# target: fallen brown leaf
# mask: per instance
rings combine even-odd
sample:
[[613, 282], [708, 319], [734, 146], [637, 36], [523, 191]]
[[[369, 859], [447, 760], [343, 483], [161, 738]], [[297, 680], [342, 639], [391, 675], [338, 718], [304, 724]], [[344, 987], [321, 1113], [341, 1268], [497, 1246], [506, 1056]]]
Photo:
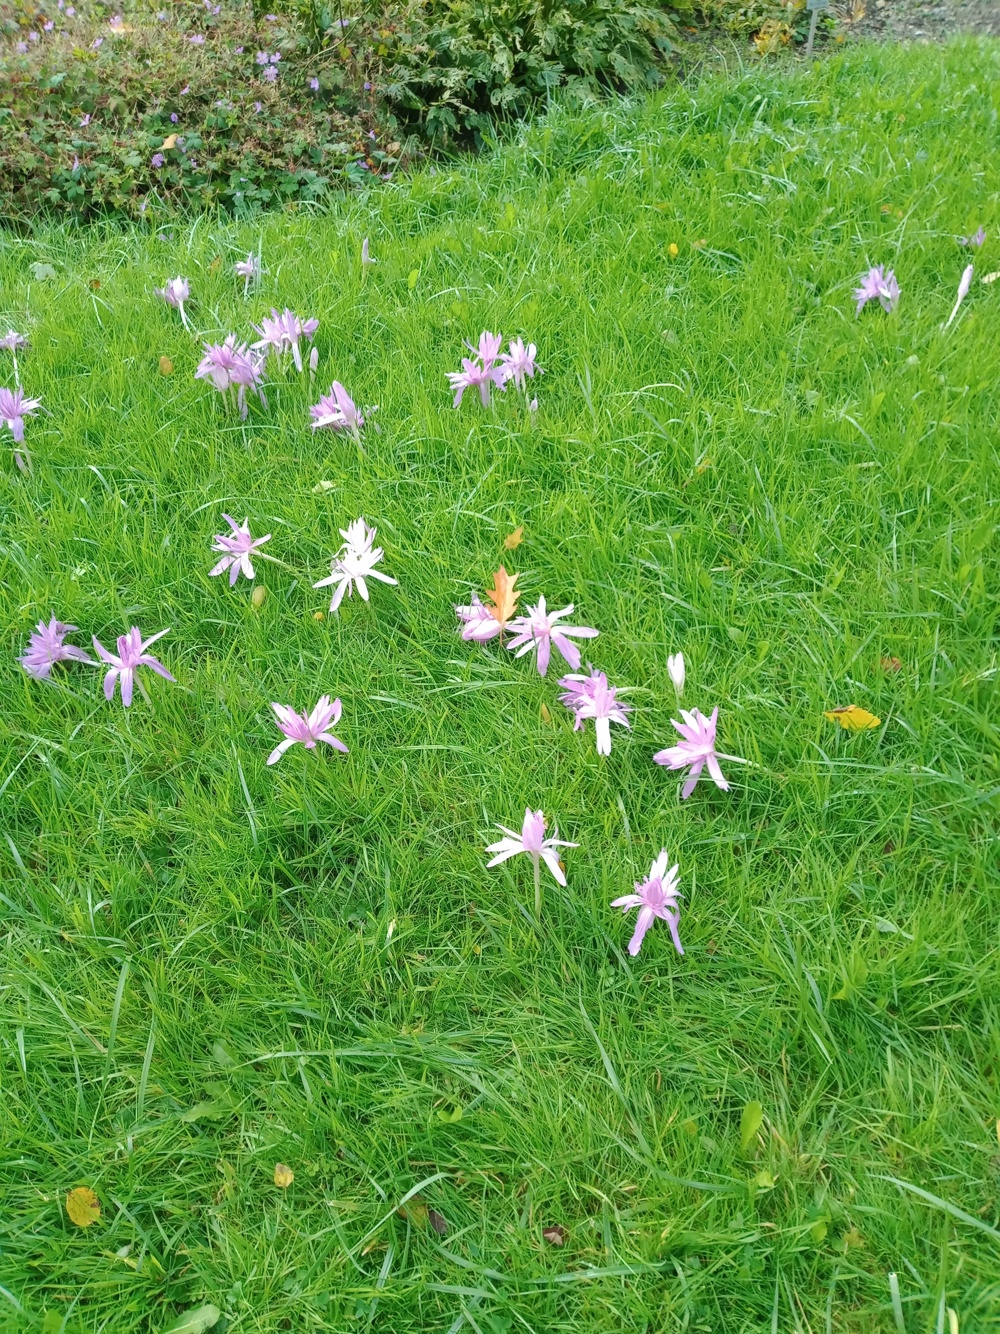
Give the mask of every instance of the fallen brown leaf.
[[162, 376], [171, 376], [174, 372], [174, 365], [169, 357], [164, 355], [159, 358], [159, 371]]
[[568, 1232], [562, 1225], [553, 1225], [542, 1230], [542, 1236], [548, 1243], [554, 1246], [561, 1247], [564, 1245], [568, 1237]]
[[441, 1214], [433, 1209], [427, 1209], [427, 1216], [432, 1227], [438, 1235], [443, 1236], [448, 1232], [448, 1223]]
[[503, 629], [515, 613], [520, 592], [514, 588], [519, 573], [509, 575], [502, 564], [494, 574], [494, 587], [486, 591], [486, 597], [492, 605], [491, 610], [495, 619]]
[[274, 1184], [281, 1189], [285, 1190], [291, 1185], [294, 1180], [294, 1172], [289, 1166], [280, 1162], [275, 1164], [274, 1173]]
[[509, 550], [514, 550], [520, 545], [523, 539], [523, 525], [520, 525], [504, 539], [503, 544], [504, 549]]
[[894, 656], [883, 656], [880, 660], [881, 667], [885, 671], [899, 672], [902, 668], [903, 664], [899, 658]]

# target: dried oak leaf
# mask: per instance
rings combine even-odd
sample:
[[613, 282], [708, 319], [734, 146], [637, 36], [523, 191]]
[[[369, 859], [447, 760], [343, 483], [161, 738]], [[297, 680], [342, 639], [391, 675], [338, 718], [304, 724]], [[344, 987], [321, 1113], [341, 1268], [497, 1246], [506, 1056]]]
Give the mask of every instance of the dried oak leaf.
[[98, 1220], [101, 1215], [100, 1203], [95, 1193], [91, 1188], [82, 1186], [73, 1189], [66, 1195], [66, 1211], [71, 1221], [79, 1227], [88, 1227]]
[[502, 564], [493, 575], [494, 585], [485, 595], [491, 605], [492, 614], [502, 628], [512, 619], [517, 609], [517, 602], [521, 592], [515, 589], [515, 583], [519, 576], [517, 572], [509, 576]]
[[517, 548], [523, 540], [523, 525], [520, 525], [504, 539], [503, 546], [505, 550], [513, 550]]
[[294, 1180], [294, 1172], [289, 1166], [280, 1162], [275, 1164], [274, 1173], [274, 1184], [281, 1189], [286, 1189], [291, 1185]]

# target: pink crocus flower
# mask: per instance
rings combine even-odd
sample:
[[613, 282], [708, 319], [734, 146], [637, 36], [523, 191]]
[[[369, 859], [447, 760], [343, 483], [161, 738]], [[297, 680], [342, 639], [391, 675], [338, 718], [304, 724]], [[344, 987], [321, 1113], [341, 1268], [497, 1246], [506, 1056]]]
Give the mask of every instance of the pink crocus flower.
[[491, 612], [482, 602], [477, 595], [473, 595], [473, 602], [468, 605], [455, 605], [455, 611], [462, 624], [461, 636], [463, 640], [484, 643], [501, 634], [503, 628]]
[[982, 246], [985, 242], [987, 235], [985, 228], [981, 224], [976, 232], [966, 237], [960, 237], [959, 242], [964, 246], [978, 248]]
[[871, 267], [862, 278], [859, 286], [852, 295], [857, 302], [856, 315], [860, 314], [867, 302], [877, 298], [885, 312], [891, 313], [899, 302], [900, 290], [893, 270], [886, 270], [883, 265]]
[[18, 445], [24, 441], [24, 417], [34, 413], [41, 404], [41, 400], [26, 398], [21, 388], [16, 386], [14, 391], [0, 386], [0, 421], [10, 429], [14, 440]]
[[626, 715], [632, 708], [618, 701], [616, 697], [616, 688], [610, 686], [604, 673], [591, 668], [590, 675], [570, 674], [560, 679], [559, 684], [565, 689], [559, 700], [575, 713], [574, 730], [582, 730], [587, 719], [594, 719], [597, 754], [606, 756], [611, 754], [610, 722], [614, 722], [629, 729], [630, 725]]
[[205, 353], [195, 373], [195, 378], [210, 379], [218, 391], [224, 394], [232, 388], [236, 389], [236, 399], [241, 418], [247, 418], [246, 392], [248, 388], [254, 390], [265, 408], [267, 404], [262, 385], [263, 364], [246, 345], [236, 343], [235, 335], [229, 334], [222, 344], [204, 344]]
[[214, 536], [213, 551], [225, 553], [222, 559], [210, 570], [210, 577], [221, 575], [228, 569], [230, 576], [230, 586], [234, 586], [241, 572], [249, 580], [253, 580], [256, 574], [250, 557], [264, 544], [271, 539], [271, 534], [257, 539], [252, 538], [249, 528], [249, 521], [246, 517], [241, 526], [227, 514], [221, 515], [233, 530], [231, 535], [220, 534]]
[[509, 629], [515, 634], [506, 647], [520, 657], [530, 652], [533, 647], [537, 649], [536, 664], [540, 675], [546, 675], [552, 646], [556, 647], [563, 658], [575, 672], [581, 660], [580, 650], [570, 640], [574, 638], [596, 638], [600, 632], [596, 629], [579, 626], [564, 626], [556, 624], [561, 618], [572, 613], [574, 609], [573, 603], [558, 611], [547, 612], [545, 597], [540, 597], [537, 606], [529, 607], [527, 615], [514, 618], [509, 624]]
[[234, 271], [237, 276], [244, 278], [244, 296], [248, 294], [250, 284], [258, 280], [262, 272], [260, 259], [251, 252], [245, 261], [239, 261], [234, 264]]
[[506, 835], [502, 840], [487, 846], [486, 851], [495, 854], [487, 864], [487, 870], [521, 853], [525, 853], [531, 858], [534, 869], [536, 918], [541, 916], [541, 900], [540, 863], [544, 862], [558, 883], [563, 886], [568, 882], [560, 864], [557, 847], [577, 847], [579, 845], [558, 839], [558, 828], [554, 829], [553, 836], [545, 839], [545, 822], [542, 810], [534, 811], [526, 807], [521, 833], [517, 833], [504, 826], [496, 826]]
[[138, 685], [140, 692], [149, 703], [148, 696], [136, 672], [140, 666], [146, 666], [172, 683], [175, 679], [160, 661], [146, 651], [151, 645], [169, 632], [169, 627], [143, 641], [138, 627], [132, 626], [128, 634], [117, 637], [117, 655], [111, 653], [93, 636], [93, 644], [101, 660], [110, 665], [110, 669], [105, 676], [103, 686], [105, 697], [109, 702], [113, 697], [117, 681], [120, 677], [122, 701], [126, 708], [131, 705], [134, 685]]
[[348, 530], [339, 530], [345, 541], [338, 555], [333, 559], [331, 575], [313, 585], [315, 589], [335, 584], [329, 612], [336, 612], [345, 595], [352, 596], [355, 584], [362, 599], [367, 602], [369, 598], [366, 580], [372, 578], [390, 585], [398, 585], [397, 580], [373, 568], [382, 560], [384, 553], [383, 548], [372, 546], [378, 529], [368, 527], [362, 516], [348, 525]]
[[327, 427], [337, 430], [350, 430], [356, 435], [364, 424], [364, 418], [341, 383], [334, 380], [329, 394], [321, 397], [319, 403], [310, 407], [309, 411], [313, 419], [312, 430]]
[[276, 716], [277, 724], [286, 737], [270, 754], [267, 761], [268, 766], [275, 764], [292, 745], [300, 742], [307, 749], [314, 749], [320, 741], [344, 753], [348, 753], [348, 747], [327, 729], [337, 724], [341, 716], [342, 706], [339, 697], [331, 702], [329, 695], [324, 695], [319, 700], [312, 712], [299, 714], [289, 706], [273, 702], [271, 706]]
[[657, 917], [667, 922], [676, 949], [679, 954], [684, 955], [678, 932], [679, 919], [678, 864], [667, 869], [668, 855], [663, 849], [652, 865], [649, 877], [645, 882], [635, 882], [635, 893], [620, 897], [612, 902], [611, 907], [621, 907], [625, 913], [636, 907], [639, 911], [634, 933], [628, 945], [629, 955], [637, 956], [645, 935]]
[[478, 389], [483, 407], [489, 407], [491, 384], [503, 389], [506, 379], [505, 366], [496, 364], [502, 342], [502, 335], [495, 335], [488, 331], [482, 331], [478, 349], [466, 344], [476, 360], [462, 357], [462, 370], [458, 372], [448, 372], [447, 376], [455, 393], [454, 408], [460, 407], [465, 389], [473, 388]]
[[179, 310], [184, 327], [190, 331], [185, 312], [184, 306], [190, 295], [189, 282], [184, 278], [179, 276], [175, 278], [167, 280], [163, 288], [154, 288], [154, 294], [160, 297], [168, 304], [175, 307]]
[[955, 319], [962, 303], [970, 288], [975, 266], [971, 263], [966, 266], [961, 277], [955, 303], [948, 319], [942, 329], [947, 330]]
[[254, 348], [266, 350], [279, 355], [287, 348], [291, 348], [294, 364], [299, 372], [303, 372], [303, 364], [298, 341], [305, 336], [311, 343], [319, 325], [318, 319], [300, 320], [296, 314], [287, 308], [281, 313], [272, 308], [270, 317], [264, 317], [260, 327], [255, 330], [263, 335]]
[[59, 661], [76, 661], [92, 664], [93, 660], [83, 649], [64, 643], [65, 636], [78, 630], [77, 626], [61, 622], [53, 615], [48, 624], [41, 620], [30, 637], [28, 646], [23, 656], [18, 660], [29, 675], [38, 680], [49, 677], [53, 666]]
[[[680, 742], [656, 753], [653, 758], [655, 762], [672, 770], [691, 768], [681, 793], [681, 799], [687, 799], [693, 792], [703, 768], [707, 766], [710, 775], [720, 790], [729, 791], [729, 785], [722, 772], [719, 763], [720, 754], [715, 747], [718, 712], [717, 706], [708, 719], [698, 710], [680, 710], [684, 722], [670, 721], [683, 738]], [[746, 761], [734, 756], [720, 756], [741, 764]]]
[[522, 340], [518, 338], [509, 343], [509, 350], [500, 357], [503, 369], [505, 381], [512, 381], [520, 391], [525, 389], [525, 376], [533, 378], [536, 372], [543, 373], [542, 369], [535, 364], [536, 346], [532, 343], [526, 348]]

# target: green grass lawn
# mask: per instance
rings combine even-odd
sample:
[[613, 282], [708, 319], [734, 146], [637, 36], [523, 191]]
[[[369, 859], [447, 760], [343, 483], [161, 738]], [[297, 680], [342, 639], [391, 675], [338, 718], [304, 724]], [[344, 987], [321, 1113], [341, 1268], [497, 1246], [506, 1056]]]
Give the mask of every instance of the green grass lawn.
[[[45, 406], [26, 426], [34, 473], [0, 468], [2, 937], [0, 941], [0, 1328], [160, 1332], [185, 1308], [214, 1303], [230, 1331], [635, 1332], [982, 1331], [1000, 1319], [998, 824], [1000, 801], [997, 524], [1000, 289], [977, 280], [1000, 264], [1000, 46], [856, 51], [809, 70], [712, 79], [635, 106], [551, 113], [511, 145], [334, 207], [241, 226], [205, 219], [144, 231], [49, 233], [0, 240], [0, 322], [31, 333], [21, 381]], [[505, 560], [525, 589], [602, 631], [584, 650], [635, 707], [606, 760], [558, 701], [557, 670], [459, 640], [453, 610]], [[201, 349], [151, 289], [179, 272], [192, 282], [191, 323], [213, 340], [280, 305], [320, 318], [317, 386], [279, 376], [243, 425], [194, 374]], [[53, 613], [108, 645], [131, 625], [170, 632], [155, 648], [178, 684], [146, 674], [152, 703], [105, 702], [99, 671], [72, 664], [46, 686], [17, 664], [35, 621]], [[485, 412], [474, 394], [455, 412], [445, 376], [484, 327], [536, 342], [543, 375], [534, 418], [510, 391]], [[703, 780], [689, 801], [651, 755], [674, 740], [668, 652], [687, 656], [685, 707], [718, 708], [730, 793]], [[531, 803], [569, 839], [566, 890], [549, 878], [540, 930], [525, 858], [487, 872], [484, 848]], [[683, 958], [658, 922], [634, 960], [625, 951], [634, 920], [610, 908], [663, 848], [681, 864]], [[320, 580], [349, 520], [375, 523], [396, 588], [377, 585], [331, 618]], [[271, 769], [272, 700], [310, 709], [322, 693], [341, 696], [347, 756], [294, 749]], [[266, 600], [208, 575], [223, 510], [273, 536], [257, 575]], [[337, 377], [371, 413], [362, 444], [309, 427], [307, 407]], [[870, 262], [894, 267], [903, 293], [897, 313], [855, 312], [850, 292]], [[961, 316], [942, 334], [968, 254], [954, 239], [981, 223], [989, 230]], [[230, 266], [260, 244], [267, 273], [247, 303]], [[94, 1188], [103, 1213], [87, 1230], [67, 1219], [67, 1191]], [[854, 735], [823, 719], [824, 709], [854, 703], [882, 720]], [[273, 1184], [278, 1161], [296, 1174], [287, 1190]], [[378, 265], [360, 269], [365, 234]]]

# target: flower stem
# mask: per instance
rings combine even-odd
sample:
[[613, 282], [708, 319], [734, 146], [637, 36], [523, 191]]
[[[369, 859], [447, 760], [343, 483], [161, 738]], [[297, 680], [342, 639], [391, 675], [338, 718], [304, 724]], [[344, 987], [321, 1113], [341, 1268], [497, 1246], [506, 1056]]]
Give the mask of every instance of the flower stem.
[[540, 860], [537, 854], [532, 857], [534, 870], [535, 904], [535, 912], [536, 918], [540, 923], [541, 915], [541, 891]]

